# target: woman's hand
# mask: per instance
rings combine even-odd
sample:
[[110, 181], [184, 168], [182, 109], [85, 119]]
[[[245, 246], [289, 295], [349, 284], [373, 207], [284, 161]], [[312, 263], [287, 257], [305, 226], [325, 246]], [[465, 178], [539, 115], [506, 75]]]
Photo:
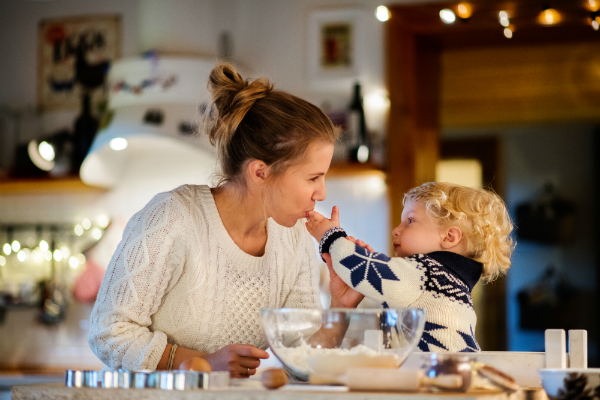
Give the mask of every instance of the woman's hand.
[[324, 234], [331, 228], [340, 226], [339, 221], [339, 208], [336, 206], [334, 206], [331, 215], [331, 219], [328, 219], [322, 215], [315, 211], [307, 212], [306, 215], [307, 221], [305, 225], [309, 233], [319, 242], [320, 242]]
[[261, 350], [252, 345], [246, 344], [230, 344], [213, 353], [205, 355], [204, 358], [211, 366], [214, 371], [229, 371], [232, 378], [247, 378], [256, 373], [256, 369], [260, 366], [260, 359], [269, 359], [269, 354], [265, 351]]

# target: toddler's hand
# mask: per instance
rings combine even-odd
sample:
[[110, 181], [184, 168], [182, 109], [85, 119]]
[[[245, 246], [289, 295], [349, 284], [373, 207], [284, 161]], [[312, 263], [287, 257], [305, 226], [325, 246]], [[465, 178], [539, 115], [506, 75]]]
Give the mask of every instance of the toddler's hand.
[[346, 239], [354, 243], [359, 246], [364, 248], [371, 252], [375, 252], [375, 251], [371, 246], [367, 244], [363, 241], [359, 239], [355, 239], [355, 238], [351, 236], [347, 236]]
[[313, 211], [306, 213], [307, 220], [306, 225], [308, 232], [319, 242], [320, 242], [324, 234], [330, 229], [334, 227], [339, 227], [339, 208], [336, 206], [334, 206], [331, 215], [331, 219], [328, 219], [317, 212]]

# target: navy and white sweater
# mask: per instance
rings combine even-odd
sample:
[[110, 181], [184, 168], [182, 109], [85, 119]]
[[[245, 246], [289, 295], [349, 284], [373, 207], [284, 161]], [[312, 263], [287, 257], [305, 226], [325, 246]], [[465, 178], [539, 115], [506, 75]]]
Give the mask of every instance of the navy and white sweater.
[[426, 320], [424, 332], [418, 347], [421, 351], [440, 352], [477, 352], [481, 351], [474, 334], [476, 323], [476, 316], [470, 291], [478, 281], [482, 271], [481, 263], [451, 252], [440, 251], [427, 254], [419, 254], [404, 258], [398, 257], [391, 258], [381, 253], [369, 251], [345, 239], [346, 233], [342, 228], [332, 228], [323, 237], [320, 244], [320, 251], [331, 255], [334, 270], [342, 280], [365, 296], [390, 308], [421, 308], [425, 310]]

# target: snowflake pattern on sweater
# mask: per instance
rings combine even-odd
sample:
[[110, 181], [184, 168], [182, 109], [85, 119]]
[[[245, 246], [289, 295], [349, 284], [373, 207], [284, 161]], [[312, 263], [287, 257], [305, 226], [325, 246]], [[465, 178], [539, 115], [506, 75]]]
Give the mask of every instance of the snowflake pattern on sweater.
[[335, 237], [327, 236], [331, 242], [322, 247], [322, 251], [331, 253], [334, 270], [344, 281], [369, 298], [382, 303], [384, 307], [395, 308], [409, 307], [426, 309], [426, 322], [424, 332], [418, 347], [422, 351], [479, 352], [480, 348], [473, 333], [476, 325], [476, 317], [470, 292], [481, 276], [482, 264], [457, 254], [448, 252], [436, 252], [425, 255], [420, 254], [405, 258], [399, 257], [391, 258], [383, 254], [369, 251], [343, 238], [346, 234], [339, 229]]

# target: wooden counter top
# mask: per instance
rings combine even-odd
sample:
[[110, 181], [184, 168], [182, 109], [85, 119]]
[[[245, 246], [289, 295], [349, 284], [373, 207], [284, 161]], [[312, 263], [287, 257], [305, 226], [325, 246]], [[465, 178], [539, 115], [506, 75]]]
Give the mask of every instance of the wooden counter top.
[[442, 394], [420, 393], [359, 392], [349, 392], [343, 387], [334, 387], [299, 385], [288, 385], [278, 390], [270, 391], [262, 388], [234, 387], [218, 390], [172, 391], [153, 389], [113, 389], [91, 388], [67, 388], [61, 383], [14, 386], [12, 390], [12, 400], [19, 400], [60, 399], [65, 400], [110, 400], [114, 399], [133, 400], [165, 400], [169, 399], [228, 400], [250, 399], [257, 400], [300, 400], [308, 397], [312, 400], [331, 400], [335, 399], [368, 400], [479, 400], [518, 400], [522, 399], [539, 400], [547, 400], [543, 390], [528, 391], [518, 392], [510, 396], [501, 392]]

